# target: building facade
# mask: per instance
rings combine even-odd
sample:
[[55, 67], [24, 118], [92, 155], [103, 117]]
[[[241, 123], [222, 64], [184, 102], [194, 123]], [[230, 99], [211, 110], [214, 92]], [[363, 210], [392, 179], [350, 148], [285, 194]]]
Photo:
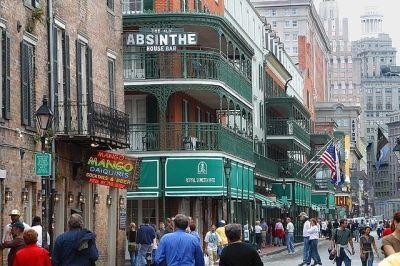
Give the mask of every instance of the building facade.
[[329, 64], [330, 68], [328, 75], [329, 84], [328, 89], [328, 101], [339, 102], [346, 102], [360, 104], [360, 93], [353, 85], [353, 79], [351, 43], [349, 39], [348, 24], [348, 19], [340, 17], [337, 1], [325, 0], [320, 3], [319, 12], [320, 17], [330, 41], [332, 49], [330, 56], [330, 60]]
[[311, 114], [311, 119], [314, 120], [314, 102], [327, 100], [328, 76], [328, 66], [330, 49], [329, 39], [326, 33], [312, 1], [306, 0], [302, 0], [290, 1], [286, 0], [278, 1], [254, 0], [252, 2], [260, 15], [266, 18], [272, 29], [284, 44], [285, 49], [291, 57], [303, 75], [304, 80], [303, 93], [303, 102], [307, 107]]
[[[123, 148], [127, 146], [127, 117], [123, 110], [123, 106], [121, 36], [118, 30], [121, 24], [120, 12], [121, 8], [119, 2], [80, 1], [77, 5], [74, 1], [55, 1], [50, 9], [47, 1], [7, 1], [2, 3], [0, 11], [2, 38], [2, 71], [4, 80], [0, 89], [2, 97], [2, 114], [0, 120], [0, 168], [4, 170], [5, 178], [1, 180], [2, 191], [7, 191], [7, 199], [2, 198], [2, 229], [9, 221], [8, 213], [13, 209], [20, 209], [24, 222], [31, 224], [33, 215], [41, 216], [42, 200], [50, 201], [42, 195], [41, 178], [35, 175], [34, 153], [41, 150], [39, 133], [36, 129], [35, 113], [45, 95], [49, 100], [49, 106], [54, 113], [53, 126], [46, 134], [45, 149], [52, 153], [53, 162], [51, 199], [54, 212], [54, 221], [49, 227], [53, 242], [56, 237], [68, 229], [67, 222], [72, 210], [81, 212], [84, 219], [85, 227], [95, 232], [97, 236], [97, 244], [100, 254], [99, 263], [103, 265], [116, 265], [122, 263], [121, 255], [125, 245], [125, 228], [119, 214], [124, 213], [126, 191], [89, 183], [84, 174], [84, 170], [89, 155], [96, 151]], [[49, 65], [52, 72], [49, 76]]]

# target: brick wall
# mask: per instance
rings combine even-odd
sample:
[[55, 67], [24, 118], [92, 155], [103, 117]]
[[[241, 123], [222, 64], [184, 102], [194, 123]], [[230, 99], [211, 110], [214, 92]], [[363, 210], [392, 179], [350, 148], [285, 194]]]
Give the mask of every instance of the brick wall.
[[[155, 0], [154, 3], [154, 9], [156, 12], [175, 11], [180, 11], [181, 9], [182, 1], [184, 0]], [[202, 8], [206, 7], [204, 8], [208, 9], [211, 13], [216, 13], [222, 15], [224, 11], [224, 1], [222, 0], [217, 1], [213, 0], [202, 0], [201, 2], [202, 4]], [[195, 11], [196, 9], [195, 5], [195, 1], [191, 1], [185, 0], [189, 3], [187, 3], [189, 11]], [[169, 9], [168, 6], [168, 1], [169, 3]]]

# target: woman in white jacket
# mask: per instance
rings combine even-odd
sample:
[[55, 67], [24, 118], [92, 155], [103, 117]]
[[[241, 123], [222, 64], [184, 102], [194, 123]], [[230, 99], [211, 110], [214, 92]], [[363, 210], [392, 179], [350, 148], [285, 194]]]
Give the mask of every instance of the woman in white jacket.
[[321, 259], [319, 254], [318, 251], [318, 244], [319, 234], [320, 230], [317, 224], [317, 222], [315, 218], [313, 218], [309, 221], [311, 222], [311, 226], [308, 230], [308, 232], [310, 236], [309, 240], [310, 252], [310, 256], [308, 256], [307, 266], [311, 264], [311, 257], [314, 261], [314, 265], [322, 265]]

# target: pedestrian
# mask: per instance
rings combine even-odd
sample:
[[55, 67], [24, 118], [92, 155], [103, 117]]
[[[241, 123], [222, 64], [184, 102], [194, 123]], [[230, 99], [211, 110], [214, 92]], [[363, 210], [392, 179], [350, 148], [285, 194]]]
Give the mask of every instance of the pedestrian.
[[241, 240], [242, 229], [240, 224], [228, 224], [225, 228], [227, 238], [229, 243], [227, 247], [222, 252], [219, 265], [222, 266], [262, 266], [263, 264], [260, 257], [255, 249], [247, 243], [243, 243]]
[[262, 227], [260, 225], [260, 221], [256, 221], [255, 226], [255, 241], [257, 245], [257, 249], [258, 253], [261, 253], [262, 236]]
[[142, 266], [147, 265], [147, 259], [152, 253], [153, 248], [156, 244], [156, 234], [155, 230], [150, 224], [150, 219], [147, 217], [143, 219], [144, 223], [139, 227], [137, 234], [137, 242], [138, 246], [137, 250], [136, 263], [137, 266]]
[[165, 233], [165, 225], [162, 221], [161, 223], [160, 221], [159, 226], [156, 232], [157, 241], [159, 242], [162, 237]]
[[164, 234], [172, 233], [174, 232], [173, 223], [171, 218], [167, 218], [166, 221], [166, 226]]
[[299, 266], [305, 265], [307, 262], [310, 255], [309, 238], [310, 236], [308, 231], [310, 228], [311, 227], [310, 222], [308, 219], [308, 215], [304, 212], [301, 212], [299, 215], [300, 220], [304, 222], [303, 227], [303, 259], [302, 263], [299, 264]]
[[52, 265], [55, 266], [89, 265], [93, 265], [98, 260], [99, 254], [96, 245], [96, 235], [92, 232], [84, 228], [83, 217], [75, 212], [70, 217], [68, 221], [68, 231], [58, 236], [55, 242], [52, 254]]
[[[337, 266], [341, 266], [343, 261], [345, 264], [345, 266], [349, 266], [351, 265], [351, 261], [350, 256], [355, 254], [355, 252], [352, 239], [351, 230], [347, 229], [347, 220], [345, 219], [341, 219], [339, 224], [340, 226], [333, 232], [332, 241], [332, 242], [334, 249], [333, 251], [336, 253], [336, 264]], [[350, 253], [350, 251], [348, 248], [349, 243], [352, 249]]]
[[392, 220], [392, 225], [393, 233], [384, 237], [382, 240], [382, 250], [384, 251], [385, 257], [387, 257], [395, 253], [396, 253], [400, 252], [400, 211], [399, 211], [394, 214], [393, 222]]
[[383, 228], [383, 223], [384, 222], [380, 221], [376, 231], [377, 231], [378, 240], [382, 238]]
[[262, 218], [261, 220], [261, 224], [260, 225], [262, 229], [262, 233], [261, 231], [262, 237], [262, 247], [266, 247], [267, 243], [267, 236], [268, 226], [265, 220], [265, 219]]
[[128, 247], [128, 251], [130, 255], [130, 260], [131, 266], [135, 266], [136, 264], [137, 246], [137, 242], [136, 244], [137, 238], [136, 224], [133, 222], [131, 222], [129, 226], [129, 228], [126, 234], [127, 236]]
[[30, 226], [22, 221], [21, 221], [20, 217], [21, 217], [20, 211], [16, 209], [15, 209], [11, 211], [9, 215], [11, 220], [11, 223], [6, 225], [3, 232], [3, 242], [6, 241], [11, 241], [12, 239], [11, 228], [12, 230], [12, 223], [18, 222], [19, 221], [23, 223], [25, 230], [31, 229], [30, 228]]
[[50, 236], [48, 232], [47, 235], [47, 243], [45, 243], [44, 247], [42, 244], [42, 231], [41, 218], [37, 216], [33, 217], [32, 225], [31, 229], [35, 230], [38, 235], [37, 238], [37, 244], [39, 247], [43, 247], [47, 249], [49, 247], [50, 243]]
[[327, 236], [327, 224], [326, 220], [323, 220], [321, 223], [321, 230], [322, 236], [326, 238]]
[[219, 227], [216, 230], [216, 232], [219, 236], [221, 240], [218, 246], [217, 251], [218, 256], [220, 256], [222, 252], [222, 251], [228, 243], [228, 241], [225, 232], [225, 227], [226, 223], [225, 220], [221, 220], [219, 223]]
[[331, 221], [329, 220], [327, 224], [327, 235], [329, 240], [331, 240], [332, 236], [332, 230], [333, 226]]
[[272, 246], [273, 244], [273, 237], [274, 227], [272, 221], [269, 221], [267, 231], [267, 244], [268, 246]]
[[214, 264], [217, 260], [217, 250], [218, 246], [221, 241], [221, 239], [217, 233], [216, 232], [216, 226], [214, 225], [212, 225], [210, 229], [207, 233], [204, 240], [207, 245], [206, 252], [208, 256], [209, 260], [209, 266], [214, 265]]
[[11, 224], [11, 231], [10, 231], [12, 240], [6, 241], [5, 241], [0, 245], [0, 249], [2, 250], [6, 248], [9, 248], [10, 250], [8, 254], [7, 263], [8, 261], [8, 266], [13, 266], [14, 261], [16, 253], [20, 250], [25, 247], [25, 243], [23, 237], [24, 228], [25, 228], [23, 223], [19, 221], [17, 221]]
[[386, 221], [386, 225], [385, 228], [382, 233], [382, 237], [384, 237], [393, 233], [393, 231], [394, 231], [392, 227], [393, 223], [391, 223], [388, 221], [387, 223]]
[[202, 249], [200, 244], [197, 238], [191, 234], [186, 233], [185, 231], [188, 226], [188, 219], [184, 214], [179, 214], [175, 216], [174, 222], [176, 230], [175, 232], [164, 235], [161, 239], [155, 255], [155, 265], [181, 266], [180, 265], [187, 266], [205, 266], [204, 259]]
[[280, 247], [282, 244], [282, 239], [284, 238], [285, 232], [284, 234], [284, 229], [283, 225], [281, 221], [281, 219], [278, 219], [276, 224], [275, 225], [275, 244]]
[[356, 221], [352, 224], [351, 231], [352, 235], [357, 243], [359, 239], [359, 225], [357, 220], [354, 220]]
[[201, 245], [201, 240], [199, 235], [197, 231], [196, 230], [196, 225], [193, 221], [189, 226], [190, 230], [190, 234], [194, 235], [198, 240]]
[[400, 264], [400, 251], [399, 253], [395, 253], [391, 255], [386, 258], [381, 262], [380, 261], [379, 266], [399, 266]]
[[333, 230], [336, 230], [339, 226], [339, 224], [337, 220], [335, 219], [332, 224], [333, 228]]
[[319, 254], [318, 251], [318, 242], [320, 229], [319, 228], [317, 222], [315, 218], [310, 219], [310, 229], [308, 229], [309, 239], [309, 245], [310, 253], [308, 257], [307, 264], [308, 265], [312, 264], [311, 263], [311, 259], [315, 260], [313, 266], [316, 265], [322, 265], [321, 259]]
[[291, 222], [291, 218], [288, 217], [286, 220], [287, 220], [286, 230], [287, 232], [287, 241], [286, 239], [288, 254], [295, 254], [294, 243], [294, 228], [295, 230], [293, 223]]
[[23, 233], [23, 239], [26, 246], [18, 251], [17, 251], [14, 259], [13, 266], [49, 266], [51, 265], [50, 261], [49, 252], [45, 249], [39, 246], [38, 241], [39, 240], [37, 231], [33, 229], [29, 229]]
[[374, 254], [372, 248], [374, 249], [377, 256], [379, 259], [379, 255], [374, 237], [370, 235], [371, 229], [371, 227], [367, 226], [366, 227], [364, 231], [364, 235], [360, 237], [360, 257], [362, 262], [362, 266], [373, 266], [374, 256]]

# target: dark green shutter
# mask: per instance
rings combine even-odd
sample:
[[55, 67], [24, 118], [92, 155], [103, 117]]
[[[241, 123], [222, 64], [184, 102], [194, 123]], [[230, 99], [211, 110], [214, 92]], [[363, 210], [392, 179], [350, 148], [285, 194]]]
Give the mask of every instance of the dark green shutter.
[[24, 41], [22, 42], [21, 43], [21, 120], [23, 125], [29, 125], [29, 74], [28, 67], [29, 69], [28, 56], [28, 46]]
[[64, 85], [63, 83], [64, 89], [64, 101], [65, 123], [65, 127], [66, 133], [70, 128], [71, 119], [70, 106], [70, 57], [69, 40], [69, 36], [65, 33], [67, 32], [63, 31], [62, 39], [63, 63], [63, 75]]
[[146, 11], [153, 11], [154, 9], [154, 0], [143, 0], [143, 10]]
[[80, 104], [81, 104], [82, 100], [82, 72], [81, 51], [82, 45], [77, 39], [76, 44], [76, 60], [77, 68], [76, 66], [77, 74], [77, 103]]
[[3, 66], [2, 64], [3, 70], [3, 100], [2, 98], [3, 104], [3, 117], [6, 119], [10, 119], [11, 108], [10, 105], [10, 38], [9, 33], [5, 32], [3, 32], [3, 41], [2, 46], [3, 50]]
[[[53, 27], [53, 50], [52, 48], [53, 56], [53, 76], [54, 96], [54, 101], [56, 106], [58, 106], [58, 101], [59, 103], [58, 96], [59, 98], [58, 92], [58, 60], [58, 40], [57, 27]], [[57, 107], [56, 110], [56, 117], [58, 117], [57, 111]]]
[[86, 58], [87, 76], [87, 100], [90, 105], [92, 105], [93, 101], [93, 78], [92, 59], [92, 49], [89, 47], [87, 47]]

